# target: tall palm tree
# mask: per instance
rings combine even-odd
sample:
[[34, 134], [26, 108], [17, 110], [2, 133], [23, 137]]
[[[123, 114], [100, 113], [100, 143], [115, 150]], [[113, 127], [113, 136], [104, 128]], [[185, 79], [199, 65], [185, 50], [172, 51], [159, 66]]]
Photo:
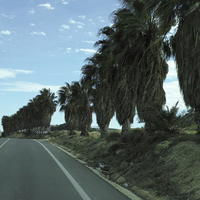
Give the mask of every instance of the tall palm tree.
[[56, 111], [57, 101], [55, 94], [50, 91], [50, 89], [43, 89], [39, 92], [41, 93], [36, 98], [38, 102], [38, 107], [36, 108], [40, 108], [40, 112], [42, 116], [42, 127], [44, 127], [48, 128], [50, 126], [51, 118], [54, 112]]
[[101, 135], [102, 136], [103, 136], [107, 133], [110, 121], [112, 118], [114, 114], [114, 107], [112, 95], [111, 86], [108, 82], [107, 77], [107, 71], [104, 69], [107, 67], [105, 61], [108, 59], [106, 54], [105, 56], [102, 51], [101, 53], [96, 54], [88, 60], [88, 64], [84, 66], [83, 65], [82, 72], [83, 76], [81, 81], [83, 85], [84, 88], [88, 88], [89, 94], [90, 97], [93, 104], [94, 110], [96, 115], [97, 123], [100, 129]]
[[61, 106], [61, 111], [65, 111], [65, 119], [68, 127], [71, 131], [77, 128], [81, 130], [81, 135], [87, 135], [92, 121], [92, 111], [89, 99], [87, 90], [78, 82], [74, 82], [70, 85], [66, 83], [66, 86], [60, 88], [59, 92], [59, 100], [58, 100]]
[[116, 112], [116, 117], [119, 123], [122, 127], [122, 134], [126, 134], [130, 129], [130, 125], [133, 121], [133, 119], [135, 112], [135, 103], [133, 99], [133, 91], [129, 90], [128, 83], [129, 82], [127, 77], [128, 73], [126, 66], [128, 66], [124, 62], [124, 57], [119, 58], [122, 54], [123, 48], [126, 48], [126, 44], [122, 43], [121, 36], [118, 30], [114, 27], [105, 27], [100, 31], [100, 35], [104, 38], [96, 43], [99, 45], [99, 54], [104, 53], [103, 54], [107, 55], [107, 66], [105, 69], [107, 76], [106, 78], [111, 88], [111, 93], [113, 97], [114, 108]]
[[70, 111], [71, 107], [69, 103], [72, 95], [71, 86], [69, 83], [66, 83], [66, 85], [61, 87], [59, 91], [58, 92], [58, 101], [60, 105], [60, 111], [65, 113], [65, 121], [67, 125], [68, 129], [70, 129], [72, 133], [72, 130], [76, 130], [80, 130], [80, 115], [79, 117], [78, 113], [72, 113], [74, 112]]
[[177, 25], [177, 30], [172, 38], [171, 37], [173, 52], [177, 65], [177, 69], [180, 88], [182, 92], [186, 106], [193, 108], [195, 112], [196, 117], [195, 118], [198, 126], [198, 130], [200, 133], [200, 86], [199, 88], [200, 81], [200, 58], [200, 39], [199, 35], [200, 31], [199, 21], [200, 17], [200, 2], [195, 0], [171, 0], [167, 1], [157, 0], [152, 0], [150, 5], [154, 7], [158, 15], [160, 16], [166, 27], [171, 27], [171, 25]]
[[118, 10], [115, 14], [115, 22], [114, 26], [116, 29], [116, 40], [121, 41], [121, 47], [124, 51], [120, 51], [118, 56], [119, 62], [124, 63], [118, 66], [121, 73], [126, 74], [126, 79], [124, 82], [124, 87], [128, 88], [130, 94], [129, 101], [132, 100], [137, 108], [138, 114], [140, 119], [145, 121], [146, 128], [153, 129], [153, 121], [156, 120], [154, 116], [159, 115], [165, 102], [165, 93], [163, 89], [163, 82], [166, 77], [168, 69], [166, 61], [169, 54], [169, 48], [168, 43], [164, 42], [165, 34], [160, 31], [161, 21], [154, 13], [154, 11], [145, 7], [145, 1], [131, 1], [126, 1], [125, 8]]
[[81, 135], [83, 136], [88, 135], [88, 132], [91, 126], [92, 120], [92, 107], [91, 103], [89, 99], [88, 90], [82, 86], [82, 84], [78, 82], [73, 82], [71, 86], [72, 95], [70, 101], [71, 109], [73, 109], [73, 112], [77, 113], [79, 115], [80, 123]]

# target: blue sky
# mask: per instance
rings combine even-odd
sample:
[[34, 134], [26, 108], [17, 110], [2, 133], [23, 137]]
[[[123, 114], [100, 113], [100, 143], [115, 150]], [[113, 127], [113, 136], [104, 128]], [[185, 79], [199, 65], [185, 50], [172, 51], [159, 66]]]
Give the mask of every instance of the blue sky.
[[[38, 0], [22, 0], [18, 1], [10, 0], [0, 0], [0, 73], [0, 117], [13, 114], [21, 107], [37, 94], [39, 90], [45, 87], [50, 88], [55, 91], [66, 82], [79, 80], [81, 67], [84, 63], [84, 60], [95, 52], [94, 43], [98, 39], [97, 34], [100, 28], [112, 24], [112, 18], [111, 13], [119, 7], [119, 0]], [[170, 61], [170, 70], [168, 78], [165, 84], [165, 90], [167, 91], [168, 105], [172, 105], [178, 100], [182, 101], [180, 105], [184, 107], [179, 90], [176, 75], [175, 65], [173, 61]], [[63, 114], [56, 112], [53, 117], [52, 124], [59, 124], [64, 122]], [[112, 120], [111, 127], [118, 127], [116, 120]]]

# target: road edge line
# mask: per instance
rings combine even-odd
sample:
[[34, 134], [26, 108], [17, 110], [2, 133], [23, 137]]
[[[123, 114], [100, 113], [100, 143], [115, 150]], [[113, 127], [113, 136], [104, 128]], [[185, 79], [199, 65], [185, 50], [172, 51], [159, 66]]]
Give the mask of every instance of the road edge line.
[[0, 145], [0, 149], [1, 148], [11, 139], [8, 138], [7, 140]]
[[39, 140], [34, 139], [34, 141], [41, 145], [47, 152], [51, 157], [60, 169], [68, 179], [71, 183], [72, 185], [78, 193], [83, 200], [92, 200], [87, 194], [77, 181], [76, 181], [68, 171], [63, 165], [53, 154], [45, 145], [38, 141]]
[[93, 168], [88, 166], [87, 163], [79, 159], [71, 153], [64, 149], [63, 148], [63, 147], [57, 144], [50, 142], [48, 142], [64, 152], [68, 155], [76, 160], [83, 165], [89, 169], [98, 176], [111, 185], [120, 192], [129, 198], [131, 199], [129, 200], [145, 200], [143, 199], [127, 189], [114, 182], [113, 182], [110, 180], [101, 175], [97, 170]]

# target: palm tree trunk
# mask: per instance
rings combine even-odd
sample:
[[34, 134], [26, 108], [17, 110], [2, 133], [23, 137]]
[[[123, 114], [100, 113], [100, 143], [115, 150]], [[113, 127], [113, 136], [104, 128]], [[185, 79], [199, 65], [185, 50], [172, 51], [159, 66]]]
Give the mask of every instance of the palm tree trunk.
[[123, 135], [127, 135], [129, 133], [130, 127], [131, 124], [129, 119], [127, 119], [124, 123], [123, 125], [122, 123], [122, 129], [121, 134]]
[[199, 135], [200, 133], [200, 109], [195, 109], [195, 121], [197, 125], [197, 131]]
[[85, 130], [81, 130], [81, 132], [80, 136], [88, 136], [89, 135], [87, 130], [83, 129]]
[[103, 136], [107, 135], [108, 131], [108, 125], [104, 125], [106, 126], [100, 127], [101, 137], [105, 137]]

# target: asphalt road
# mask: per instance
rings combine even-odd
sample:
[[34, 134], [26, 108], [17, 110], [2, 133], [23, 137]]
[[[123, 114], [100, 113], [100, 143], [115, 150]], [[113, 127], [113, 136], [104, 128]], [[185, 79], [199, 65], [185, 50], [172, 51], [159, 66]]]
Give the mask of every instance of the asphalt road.
[[0, 139], [0, 199], [5, 200], [130, 200], [119, 192], [109, 184], [96, 175], [83, 165], [59, 149], [45, 141], [38, 141], [27, 139]]

